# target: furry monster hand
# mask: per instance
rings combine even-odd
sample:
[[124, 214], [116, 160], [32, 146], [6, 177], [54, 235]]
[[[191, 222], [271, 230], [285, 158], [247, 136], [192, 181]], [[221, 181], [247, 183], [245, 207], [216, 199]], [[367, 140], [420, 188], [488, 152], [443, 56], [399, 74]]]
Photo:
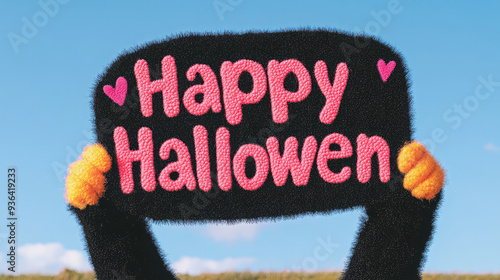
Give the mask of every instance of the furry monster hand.
[[68, 170], [68, 175], [66, 179], [66, 197], [69, 203], [69, 204], [82, 210], [88, 205], [96, 205], [104, 192], [105, 178], [104, 174], [111, 168], [111, 159], [106, 150], [99, 144], [93, 144], [85, 148], [80, 157], [80, 159], [71, 164]]
[[411, 143], [405, 145], [400, 151], [398, 157], [398, 167], [401, 172], [405, 174], [403, 184], [405, 189], [410, 191], [415, 198], [431, 200], [440, 192], [443, 186], [445, 175], [441, 167], [430, 153], [426, 149], [423, 145], [413, 140]]

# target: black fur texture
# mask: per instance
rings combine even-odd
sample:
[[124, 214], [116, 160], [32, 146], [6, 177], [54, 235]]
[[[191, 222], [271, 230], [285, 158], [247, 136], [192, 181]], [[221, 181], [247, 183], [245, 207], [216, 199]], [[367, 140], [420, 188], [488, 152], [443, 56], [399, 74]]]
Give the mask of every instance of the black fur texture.
[[[402, 176], [397, 167], [396, 161], [399, 149], [412, 138], [409, 88], [404, 61], [393, 49], [372, 38], [349, 35], [327, 30], [302, 30], [271, 33], [222, 34], [186, 35], [150, 44], [120, 56], [100, 78], [95, 87], [94, 96], [95, 126], [98, 140], [107, 150], [113, 160], [112, 168], [106, 175], [107, 182], [105, 195], [97, 205], [81, 210], [71, 208], [82, 224], [92, 260], [98, 279], [176, 279], [165, 264], [148, 229], [146, 219], [185, 223], [215, 221], [235, 222], [243, 219], [262, 220], [318, 213], [326, 214], [333, 211], [364, 207], [366, 212], [350, 261], [342, 279], [420, 279], [420, 269], [427, 244], [432, 234], [434, 217], [442, 194], [430, 201], [416, 199], [402, 187]], [[272, 122], [269, 91], [258, 104], [244, 105], [242, 123], [234, 126], [227, 123], [224, 112], [193, 116], [183, 106], [182, 95], [191, 85], [203, 83], [199, 77], [190, 83], [184, 76], [188, 68], [197, 63], [209, 65], [216, 74], [222, 96], [220, 69], [222, 62], [248, 59], [258, 62], [265, 68], [271, 59], [281, 61], [292, 58], [299, 60], [307, 69], [311, 77], [312, 91], [304, 101], [289, 104], [289, 120], [282, 125]], [[351, 167], [351, 177], [342, 184], [328, 184], [320, 177], [314, 162], [308, 186], [295, 187], [289, 175], [286, 185], [276, 187], [270, 171], [265, 184], [255, 191], [248, 191], [241, 188], [233, 177], [233, 187], [227, 192], [218, 188], [215, 160], [215, 131], [220, 127], [227, 127], [231, 134], [231, 158], [242, 144], [254, 143], [264, 147], [268, 136], [278, 137], [281, 149], [287, 137], [294, 136], [299, 140], [299, 153], [306, 136], [314, 135], [319, 144], [330, 133], [341, 133], [350, 140], [354, 152], [351, 158], [329, 161], [329, 168], [336, 173], [345, 166]], [[125, 195], [121, 189], [113, 136], [114, 127], [121, 126], [126, 128], [132, 150], [137, 149], [137, 131], [143, 126], [153, 129], [156, 179], [167, 163], [177, 160], [174, 151], [167, 162], [157, 156], [161, 144], [171, 138], [179, 138], [190, 148], [193, 170], [195, 166], [193, 134], [194, 125], [202, 125], [208, 129], [210, 159], [212, 176], [212, 190], [206, 193], [200, 190], [190, 191], [185, 188], [174, 192], [165, 191], [158, 184], [154, 192], [147, 192], [141, 189], [139, 163], [134, 163], [134, 192]], [[176, 59], [178, 87], [180, 98], [180, 114], [170, 119], [163, 113], [162, 93], [153, 94], [153, 115], [146, 119], [141, 113], [136, 81], [133, 70], [137, 59], [145, 59], [149, 64], [151, 80], [161, 79], [161, 59], [169, 54]], [[372, 175], [370, 181], [364, 184], [358, 182], [356, 174], [356, 137], [360, 134], [383, 136], [390, 148], [391, 180], [383, 184], [379, 178], [377, 156], [372, 157]], [[317, 60], [326, 61], [331, 82], [338, 63], [345, 62], [349, 69], [349, 78], [336, 119], [329, 125], [321, 124], [318, 116], [326, 101], [314, 77], [314, 66]], [[119, 106], [103, 93], [103, 85], [115, 85], [116, 78], [124, 76], [128, 82], [128, 91], [124, 106]], [[377, 67], [378, 59], [396, 62], [396, 66], [387, 82], [381, 80]], [[244, 92], [252, 89], [252, 80], [243, 75], [238, 84]], [[296, 79], [286, 78], [284, 87], [292, 91], [298, 87]]]

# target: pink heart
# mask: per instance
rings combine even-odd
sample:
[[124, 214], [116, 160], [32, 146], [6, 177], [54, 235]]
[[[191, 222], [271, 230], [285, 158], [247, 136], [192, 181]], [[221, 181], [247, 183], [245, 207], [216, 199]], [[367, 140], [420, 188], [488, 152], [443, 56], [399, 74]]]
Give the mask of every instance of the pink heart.
[[394, 69], [396, 65], [395, 61], [390, 61], [390, 62], [386, 64], [384, 60], [380, 59], [377, 64], [378, 70], [383, 81], [384, 82], [386, 82], [389, 77]]
[[127, 81], [124, 77], [120, 77], [116, 80], [116, 84], [115, 88], [109, 85], [104, 85], [103, 89], [106, 95], [111, 98], [114, 102], [121, 106], [124, 104], [125, 99], [127, 92]]

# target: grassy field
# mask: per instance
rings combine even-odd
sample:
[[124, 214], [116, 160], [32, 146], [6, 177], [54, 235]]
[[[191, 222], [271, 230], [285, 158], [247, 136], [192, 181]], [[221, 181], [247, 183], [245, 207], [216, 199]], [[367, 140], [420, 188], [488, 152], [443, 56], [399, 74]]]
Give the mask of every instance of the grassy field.
[[[180, 280], [328, 280], [339, 279], [340, 273], [336, 272], [303, 273], [291, 272], [265, 272], [255, 273], [247, 272], [233, 273], [212, 274], [204, 274], [197, 276], [183, 275], [179, 275]], [[58, 275], [53, 276], [31, 275], [12, 276], [0, 275], [0, 280], [93, 280], [94, 276], [93, 273], [79, 273], [69, 270], [64, 270]], [[477, 275], [455, 274], [423, 274], [423, 280], [500, 280], [500, 275]]]

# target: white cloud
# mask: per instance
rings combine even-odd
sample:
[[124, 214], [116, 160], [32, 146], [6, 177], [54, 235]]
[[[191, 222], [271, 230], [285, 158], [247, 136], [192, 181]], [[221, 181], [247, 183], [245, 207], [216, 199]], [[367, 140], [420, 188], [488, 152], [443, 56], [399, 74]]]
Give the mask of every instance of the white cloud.
[[249, 265], [255, 262], [257, 260], [254, 258], [227, 258], [220, 261], [213, 260], [209, 259], [200, 259], [202, 258], [184, 256], [179, 260], [173, 263], [172, 267], [176, 273], [184, 274], [197, 275], [208, 272], [211, 273], [218, 273], [228, 271], [232, 271], [244, 269], [247, 269]]
[[249, 223], [240, 223], [232, 225], [208, 225], [204, 234], [212, 238], [216, 241], [221, 242], [221, 241], [228, 242], [233, 242], [241, 240], [247, 241], [251, 241], [255, 239], [263, 227], [263, 224]]
[[484, 150], [485, 149], [489, 151], [500, 152], [500, 147], [497, 146], [490, 142], [491, 143], [489, 143], [484, 146]]
[[43, 244], [39, 243], [37, 244], [30, 244], [24, 245], [18, 248], [17, 253], [19, 257], [19, 262], [18, 267], [20, 273], [30, 273], [53, 274], [59, 273], [62, 269], [67, 268], [79, 271], [88, 271], [92, 269], [86, 256], [82, 251], [65, 249], [63, 245], [59, 243], [49, 243]]

